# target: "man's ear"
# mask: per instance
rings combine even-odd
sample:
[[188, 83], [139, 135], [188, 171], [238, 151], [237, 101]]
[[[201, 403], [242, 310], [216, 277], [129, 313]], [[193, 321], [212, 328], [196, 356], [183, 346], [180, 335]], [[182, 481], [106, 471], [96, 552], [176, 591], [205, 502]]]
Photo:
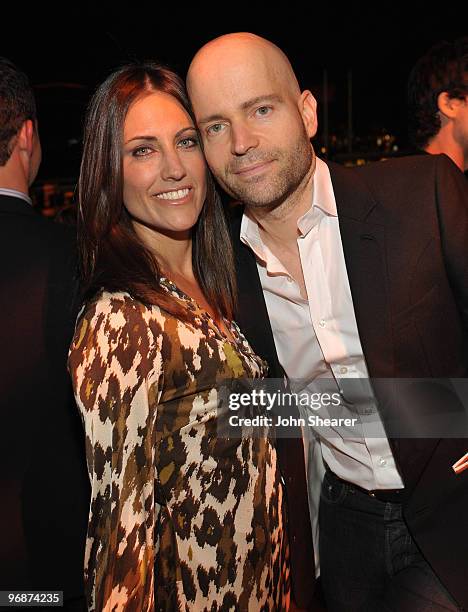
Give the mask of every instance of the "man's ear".
[[438, 95], [437, 102], [438, 108], [440, 112], [448, 119], [454, 119], [457, 115], [461, 107], [466, 104], [465, 100], [457, 98], [450, 97], [447, 92], [442, 92]]
[[34, 122], [30, 119], [25, 120], [18, 133], [16, 145], [19, 149], [20, 155], [25, 155], [29, 158], [32, 154], [34, 145], [35, 129]]
[[318, 126], [317, 117], [317, 103], [313, 95], [309, 90], [304, 90], [299, 99], [298, 105], [301, 116], [307, 133], [310, 138], [314, 137], [317, 131]]

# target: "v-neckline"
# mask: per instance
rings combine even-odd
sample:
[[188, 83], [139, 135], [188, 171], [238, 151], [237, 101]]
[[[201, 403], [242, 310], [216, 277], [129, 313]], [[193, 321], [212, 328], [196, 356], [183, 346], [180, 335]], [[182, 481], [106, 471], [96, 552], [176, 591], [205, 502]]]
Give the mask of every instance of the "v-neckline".
[[222, 340], [237, 348], [240, 340], [239, 335], [235, 329], [235, 325], [233, 321], [227, 321], [223, 316], [223, 321], [232, 336], [230, 337], [226, 335], [211, 315], [206, 309], [201, 307], [195, 299], [184, 291], [170, 279], [162, 275], [159, 280], [159, 281], [168, 288], [176, 291], [181, 298], [192, 303], [201, 314], [206, 318]]

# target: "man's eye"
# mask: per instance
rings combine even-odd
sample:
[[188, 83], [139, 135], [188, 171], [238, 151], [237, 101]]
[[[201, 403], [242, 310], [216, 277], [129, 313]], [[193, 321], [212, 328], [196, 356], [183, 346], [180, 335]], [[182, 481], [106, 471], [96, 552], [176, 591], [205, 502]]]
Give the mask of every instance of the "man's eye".
[[208, 135], [213, 135], [218, 134], [223, 131], [224, 127], [224, 125], [219, 123], [218, 124], [214, 124], [208, 127], [207, 130]]
[[271, 107], [266, 106], [262, 106], [257, 109], [256, 113], [262, 116], [265, 116], [269, 114], [271, 110]]

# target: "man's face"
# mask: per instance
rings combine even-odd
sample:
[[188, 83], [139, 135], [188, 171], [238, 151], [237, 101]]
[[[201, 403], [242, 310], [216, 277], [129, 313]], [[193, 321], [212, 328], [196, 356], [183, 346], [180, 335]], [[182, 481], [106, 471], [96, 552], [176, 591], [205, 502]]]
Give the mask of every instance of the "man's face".
[[312, 166], [313, 152], [309, 139], [315, 131], [305, 115], [303, 100], [307, 95], [313, 100], [309, 91], [296, 100], [280, 78], [266, 66], [253, 62], [229, 66], [215, 65], [213, 70], [195, 71], [189, 83], [189, 91], [203, 142], [205, 155], [211, 170], [222, 187], [232, 196], [248, 206], [274, 208], [280, 204], [297, 189]]

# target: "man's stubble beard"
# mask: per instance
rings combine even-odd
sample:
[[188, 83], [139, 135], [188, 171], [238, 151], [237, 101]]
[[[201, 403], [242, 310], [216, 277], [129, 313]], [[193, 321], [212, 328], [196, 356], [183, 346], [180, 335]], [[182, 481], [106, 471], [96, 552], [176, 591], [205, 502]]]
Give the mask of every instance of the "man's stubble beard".
[[[222, 177], [218, 177], [218, 181], [231, 196], [242, 203], [247, 207], [254, 209], [274, 210], [284, 202], [295, 192], [309, 172], [313, 162], [313, 149], [305, 131], [292, 151], [286, 151], [279, 149], [269, 151], [260, 155], [255, 154], [250, 157], [240, 159], [242, 163], [230, 164]], [[267, 177], [260, 176], [254, 177], [247, 183], [239, 181], [233, 171], [262, 161], [271, 161], [275, 170], [275, 165], [279, 165], [279, 169], [270, 177], [267, 173]]]

